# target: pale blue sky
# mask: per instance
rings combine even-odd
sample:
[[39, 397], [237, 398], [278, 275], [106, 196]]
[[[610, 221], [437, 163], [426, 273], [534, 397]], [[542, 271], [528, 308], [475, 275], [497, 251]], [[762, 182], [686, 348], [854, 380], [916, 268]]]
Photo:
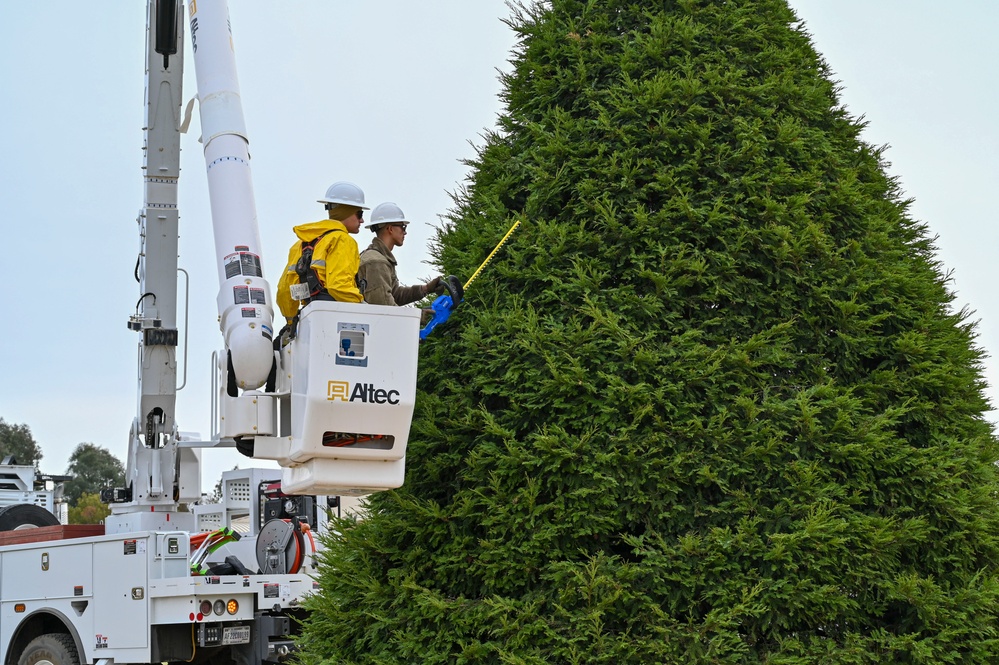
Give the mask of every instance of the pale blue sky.
[[[5, 207], [0, 252], [0, 296], [4, 305], [0, 337], [0, 418], [29, 425], [44, 451], [43, 471], [61, 473], [78, 442], [94, 442], [124, 459], [136, 400], [136, 337], [125, 325], [139, 295], [132, 273], [138, 247], [136, 215], [142, 203], [141, 160], [145, 2], [92, 3], [0, 0], [0, 86], [4, 120], [0, 138], [0, 192]], [[424, 249], [432, 227], [466, 170], [459, 162], [500, 111], [496, 69], [505, 67], [514, 36], [499, 19], [508, 15], [504, 0], [368, 0], [229, 1], [250, 148], [266, 275], [274, 287], [286, 254], [292, 225], [321, 217], [315, 201], [333, 180], [350, 179], [364, 187], [370, 204], [393, 199], [414, 221], [406, 246], [398, 251], [401, 280], [410, 284], [430, 274]], [[975, 309], [983, 348], [999, 351], [999, 303], [991, 296], [997, 268], [993, 194], [999, 133], [991, 116], [995, 106], [997, 47], [989, 31], [999, 17], [999, 5], [987, 0], [956, 0], [946, 6], [926, 0], [791, 0], [844, 89], [841, 95], [853, 112], [868, 117], [867, 141], [892, 145], [886, 156], [913, 202], [912, 213], [939, 235], [939, 259], [952, 271], [960, 303]], [[177, 417], [182, 429], [209, 434], [209, 356], [221, 343], [214, 307], [218, 284], [197, 118], [182, 144], [180, 265], [191, 273], [189, 384], [180, 394]], [[232, 451], [206, 451], [203, 487], [211, 489], [220, 471], [248, 461]], [[195, 94], [193, 61], [187, 60], [184, 100]], [[999, 362], [988, 360], [989, 383], [999, 383]]]

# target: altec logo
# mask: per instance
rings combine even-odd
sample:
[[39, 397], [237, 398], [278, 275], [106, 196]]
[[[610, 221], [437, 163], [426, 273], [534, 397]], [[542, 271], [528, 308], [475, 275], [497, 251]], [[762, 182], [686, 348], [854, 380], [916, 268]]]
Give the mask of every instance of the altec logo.
[[351, 391], [349, 382], [339, 381], [328, 381], [328, 401], [338, 400], [352, 402], [358, 401], [368, 403], [398, 405], [400, 394], [398, 390], [375, 389], [374, 384], [364, 383], [356, 383]]

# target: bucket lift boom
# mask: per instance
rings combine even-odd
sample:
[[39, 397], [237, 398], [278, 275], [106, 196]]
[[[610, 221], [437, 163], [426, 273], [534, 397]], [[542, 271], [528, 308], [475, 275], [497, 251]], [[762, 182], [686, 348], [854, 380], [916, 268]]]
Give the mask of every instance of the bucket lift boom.
[[236, 70], [234, 44], [226, 0], [191, 0], [188, 23], [195, 68], [219, 285], [217, 304], [224, 348], [216, 357], [212, 441], [183, 441], [175, 419], [177, 368], [177, 255], [179, 220], [176, 195], [180, 172], [180, 116], [184, 56], [183, 31], [184, 3], [180, 0], [149, 0], [146, 67], [145, 204], [139, 216], [141, 247], [137, 271], [141, 295], [128, 326], [140, 333], [138, 412], [130, 432], [126, 487], [105, 494], [112, 506], [111, 529], [178, 528], [177, 504], [200, 499], [200, 446], [237, 446], [242, 453], [279, 462], [285, 493], [359, 495], [400, 486], [404, 480], [405, 452], [415, 399], [420, 311], [352, 303], [314, 302], [302, 309], [297, 336], [282, 346], [275, 342], [271, 288], [265, 278], [242, 103]]

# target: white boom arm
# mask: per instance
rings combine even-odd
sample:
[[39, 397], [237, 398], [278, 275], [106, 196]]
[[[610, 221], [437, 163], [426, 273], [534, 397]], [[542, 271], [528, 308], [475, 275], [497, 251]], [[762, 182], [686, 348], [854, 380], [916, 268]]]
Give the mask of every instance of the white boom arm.
[[191, 3], [190, 28], [197, 80], [204, 154], [207, 171], [220, 289], [217, 300], [221, 328], [237, 386], [243, 389], [257, 388], [266, 381], [273, 365], [271, 288], [262, 273], [260, 241], [248, 150], [248, 141], [243, 115], [226, 0], [201, 0]]
[[[339, 303], [312, 303], [303, 309], [297, 338], [275, 355], [272, 342], [270, 291], [260, 269], [260, 250], [247, 145], [226, 0], [198, 0], [191, 3], [190, 27], [200, 102], [202, 128], [221, 288], [217, 299], [228, 357], [220, 360], [219, 439], [234, 439], [242, 453], [276, 461], [284, 468], [282, 484], [285, 492], [359, 495], [400, 486], [404, 481], [406, 445], [415, 402], [420, 310]], [[273, 366], [273, 379], [263, 391], [254, 390], [266, 382]]]
[[200, 450], [179, 447], [175, 417], [177, 366], [177, 270], [178, 222], [177, 193], [180, 146], [179, 120], [182, 95], [183, 4], [176, 0], [148, 0], [147, 35], [144, 167], [144, 206], [139, 216], [141, 246], [136, 274], [140, 282], [140, 297], [128, 328], [140, 332], [137, 413], [130, 432], [124, 489], [108, 490], [101, 495], [111, 504], [112, 515], [106, 521], [108, 533], [163, 527], [179, 501], [193, 501], [200, 497]]

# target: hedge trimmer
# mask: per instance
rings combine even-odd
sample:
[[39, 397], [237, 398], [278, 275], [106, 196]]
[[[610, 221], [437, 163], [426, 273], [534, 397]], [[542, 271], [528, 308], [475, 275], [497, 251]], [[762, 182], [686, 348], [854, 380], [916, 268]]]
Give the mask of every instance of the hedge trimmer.
[[420, 332], [420, 340], [425, 339], [438, 324], [446, 322], [454, 308], [462, 302], [464, 293], [478, 276], [519, 225], [521, 221], [516, 221], [469, 279], [462, 285], [456, 276], [450, 275], [442, 282], [448, 293], [435, 299], [431, 306], [433, 317]]

